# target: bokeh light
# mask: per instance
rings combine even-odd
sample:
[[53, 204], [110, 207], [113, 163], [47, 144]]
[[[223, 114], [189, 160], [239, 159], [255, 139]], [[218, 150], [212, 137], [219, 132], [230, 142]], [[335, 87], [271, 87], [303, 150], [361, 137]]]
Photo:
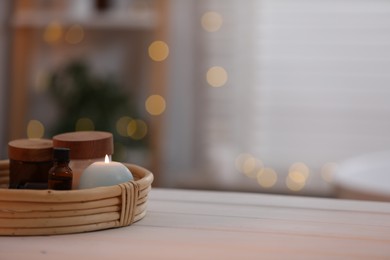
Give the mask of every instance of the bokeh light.
[[325, 164], [324, 164], [321, 169], [321, 176], [323, 180], [329, 183], [333, 181], [333, 176], [338, 167], [339, 166], [335, 163], [330, 162]]
[[70, 44], [77, 44], [81, 42], [84, 38], [84, 30], [81, 26], [76, 24], [77, 25], [72, 25], [67, 31], [65, 35], [65, 40]]
[[166, 102], [164, 98], [160, 95], [150, 95], [145, 102], [145, 107], [147, 112], [152, 115], [156, 116], [161, 114], [165, 111], [166, 107]]
[[276, 184], [277, 180], [277, 174], [273, 169], [269, 168], [265, 168], [263, 169], [258, 171], [257, 176], [257, 181], [261, 187], [266, 188], [270, 188], [274, 186]]
[[225, 85], [228, 79], [228, 75], [226, 71], [223, 67], [217, 66], [213, 66], [215, 67], [212, 67], [207, 71], [206, 78], [208, 84], [213, 87], [221, 87]]
[[89, 118], [79, 118], [76, 122], [75, 127], [75, 131], [93, 131], [95, 129], [94, 122]]
[[137, 119], [132, 119], [129, 123], [127, 129], [128, 136], [135, 140], [140, 140], [144, 138], [147, 134], [148, 133], [148, 129], [147, 125], [143, 120]]
[[137, 124], [136, 120], [132, 119], [128, 122], [127, 127], [127, 136], [132, 136], [136, 133], [137, 129]]
[[169, 48], [167, 44], [163, 41], [153, 41], [155, 42], [151, 43], [148, 49], [149, 57], [154, 61], [164, 61], [169, 55]]
[[305, 186], [308, 178], [309, 178], [309, 169], [307, 165], [301, 162], [296, 162], [298, 163], [295, 163], [290, 166], [288, 175], [286, 178], [286, 184], [287, 188], [293, 191], [298, 191], [302, 190]]
[[61, 38], [63, 34], [63, 29], [60, 23], [54, 21], [50, 23], [49, 23], [45, 29], [44, 32], [43, 37], [44, 41], [50, 44], [53, 44], [58, 42]]
[[223, 20], [222, 15], [216, 12], [211, 11], [203, 14], [201, 20], [201, 24], [203, 29], [208, 32], [214, 32], [218, 31], [221, 27], [223, 23]]
[[299, 172], [295, 171], [296, 172], [290, 172], [286, 178], [286, 187], [292, 191], [299, 191], [303, 189], [306, 183], [306, 181], [303, 174]]
[[301, 172], [297, 171], [291, 171], [290, 173], [289, 171], [288, 178], [290, 179], [295, 183], [302, 184], [303, 182], [303, 185], [306, 181], [305, 175]]
[[236, 169], [247, 176], [251, 178], [256, 178], [257, 176], [257, 172], [262, 169], [263, 169], [263, 163], [252, 155], [248, 153], [241, 153], [243, 154], [238, 155], [235, 161], [235, 163]]
[[116, 123], [116, 130], [119, 135], [124, 137], [128, 137], [128, 125], [132, 119], [130, 117], [126, 116], [123, 116], [119, 118]]
[[309, 169], [307, 165], [301, 162], [297, 162], [297, 163], [292, 164], [289, 169], [289, 172], [300, 172], [304, 177], [306, 180], [309, 176]]
[[124, 117], [119, 118], [116, 123], [116, 129], [119, 135], [123, 136], [124, 137], [129, 137], [135, 140], [140, 140], [144, 138], [147, 134], [148, 132], [148, 128], [147, 123], [140, 119], [134, 119], [130, 117], [126, 116], [122, 116]]
[[44, 135], [45, 129], [43, 125], [40, 121], [36, 120], [31, 120], [28, 122], [27, 129], [27, 137], [30, 138], [42, 138]]
[[142, 120], [137, 119], [136, 121], [137, 125], [137, 130], [131, 137], [136, 140], [140, 140], [144, 138], [147, 134], [148, 132], [148, 128], [146, 122]]

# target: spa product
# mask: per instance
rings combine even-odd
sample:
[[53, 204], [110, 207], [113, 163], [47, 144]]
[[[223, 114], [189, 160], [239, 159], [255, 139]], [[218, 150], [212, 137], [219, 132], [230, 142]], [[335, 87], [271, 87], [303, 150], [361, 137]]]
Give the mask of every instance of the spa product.
[[19, 140], [14, 140], [8, 143], [8, 153], [10, 161], [9, 188], [14, 189], [23, 189], [27, 188], [32, 189], [47, 189], [48, 173], [53, 164], [52, 161], [53, 146], [51, 140], [43, 139], [17, 139]]
[[48, 177], [48, 189], [59, 190], [72, 190], [72, 185], [73, 175], [72, 170], [69, 166], [69, 148], [53, 148], [53, 159], [54, 163], [53, 167], [49, 170]]
[[98, 161], [104, 161], [105, 154], [106, 156], [107, 154], [110, 158], [113, 153], [113, 138], [112, 134], [108, 132], [92, 131], [81, 131], [77, 132], [72, 132], [60, 134], [53, 137], [53, 147], [65, 147], [70, 149], [70, 161], [69, 165], [73, 172], [73, 182], [72, 189], [78, 189], [80, 176], [85, 169], [91, 164]]

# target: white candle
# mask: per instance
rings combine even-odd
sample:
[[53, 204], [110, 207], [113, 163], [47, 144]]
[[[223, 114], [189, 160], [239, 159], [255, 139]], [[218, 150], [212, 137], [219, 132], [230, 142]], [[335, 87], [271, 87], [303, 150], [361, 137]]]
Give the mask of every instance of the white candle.
[[104, 162], [96, 162], [87, 167], [82, 174], [80, 178], [79, 189], [84, 189], [97, 187], [102, 186], [108, 186], [115, 185], [132, 180], [133, 180], [133, 176], [128, 168], [122, 164], [118, 162], [110, 162], [107, 154]]

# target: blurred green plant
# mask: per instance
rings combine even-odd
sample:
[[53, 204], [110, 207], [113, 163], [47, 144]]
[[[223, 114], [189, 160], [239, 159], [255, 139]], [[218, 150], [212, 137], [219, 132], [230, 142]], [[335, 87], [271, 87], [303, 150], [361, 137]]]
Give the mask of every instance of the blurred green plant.
[[[128, 136], [119, 135], [116, 126], [118, 119], [125, 116], [131, 118], [140, 119], [136, 107], [132, 101], [130, 95], [122, 90], [115, 80], [109, 77], [100, 77], [91, 73], [86, 63], [79, 61], [73, 61], [63, 68], [51, 74], [48, 88], [50, 93], [58, 107], [59, 113], [58, 121], [52, 132], [53, 135], [66, 132], [70, 132], [78, 130], [88, 130], [107, 131], [113, 133], [115, 143], [122, 144], [115, 147], [114, 159], [123, 159], [115, 157], [120, 156], [123, 146], [140, 147], [145, 147], [147, 144], [147, 135], [139, 139], [135, 139]], [[80, 125], [76, 130], [76, 125], [81, 118], [92, 124]]]

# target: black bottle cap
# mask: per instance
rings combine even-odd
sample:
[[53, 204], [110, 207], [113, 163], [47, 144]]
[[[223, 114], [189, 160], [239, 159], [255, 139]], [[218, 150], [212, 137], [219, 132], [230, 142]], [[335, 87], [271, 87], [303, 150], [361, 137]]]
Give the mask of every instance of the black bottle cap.
[[65, 162], [69, 162], [69, 155], [70, 149], [68, 148], [64, 148], [57, 147], [53, 148], [53, 159], [54, 161]]

